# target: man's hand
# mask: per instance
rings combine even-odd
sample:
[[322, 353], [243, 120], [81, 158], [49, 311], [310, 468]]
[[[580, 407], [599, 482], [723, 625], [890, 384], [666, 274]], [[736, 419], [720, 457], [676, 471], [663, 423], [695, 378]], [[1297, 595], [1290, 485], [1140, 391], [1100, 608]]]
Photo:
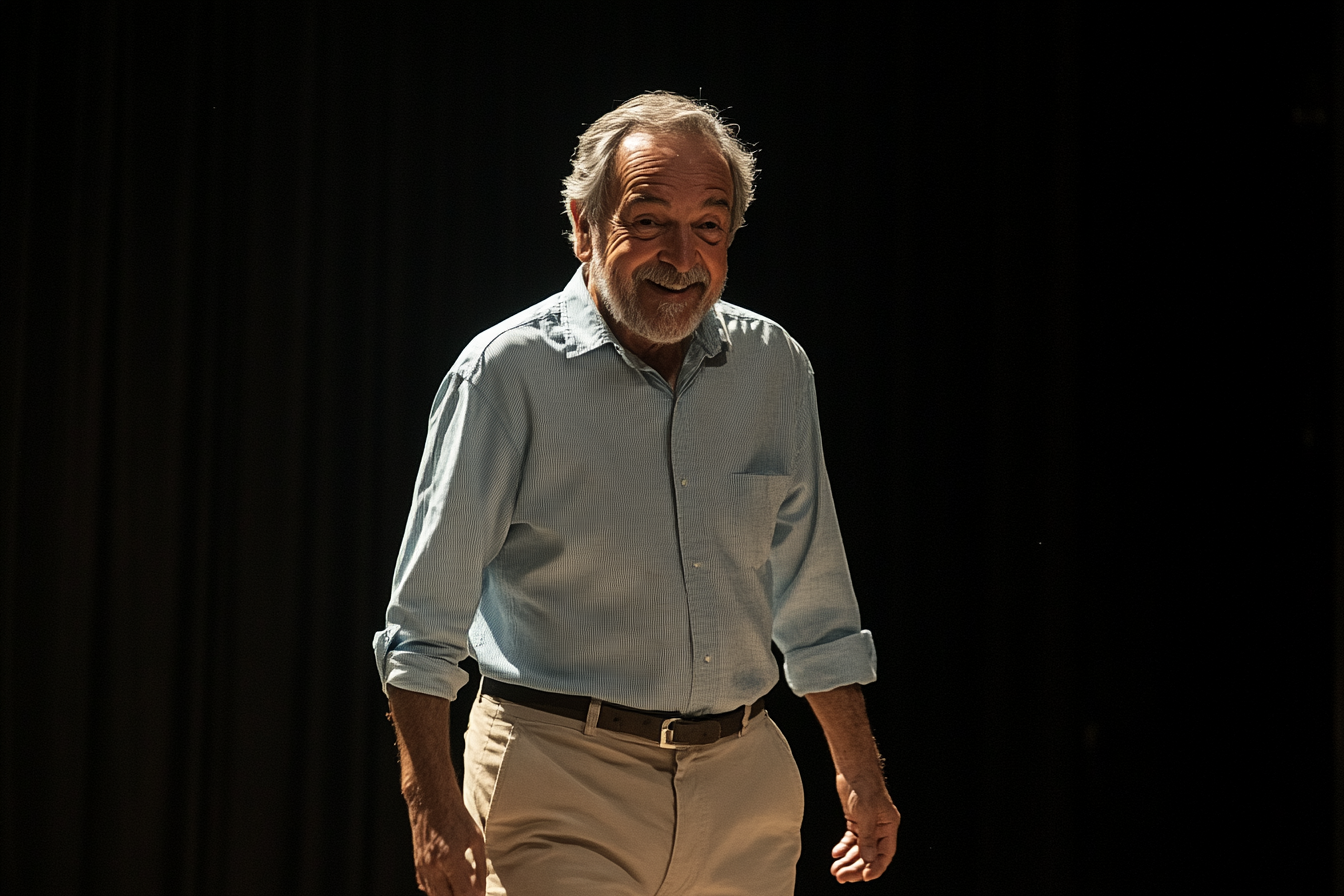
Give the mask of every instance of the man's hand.
[[487, 868], [483, 834], [466, 808], [449, 752], [449, 701], [444, 698], [408, 691], [390, 685], [387, 690], [401, 757], [402, 787], [410, 818], [418, 887], [431, 896], [485, 896]]
[[825, 732], [835, 765], [837, 788], [848, 830], [832, 850], [831, 874], [841, 883], [874, 880], [884, 873], [895, 855], [900, 815], [888, 793], [882, 771], [882, 762], [872, 735], [862, 693], [858, 685], [850, 685], [826, 692], [808, 694], [807, 698]]
[[841, 883], [876, 879], [884, 872], [894, 857], [900, 816], [880, 779], [867, 786], [851, 787], [844, 774], [837, 773], [836, 784], [846, 820], [847, 832], [832, 850], [831, 874]]
[[421, 890], [432, 896], [484, 896], [486, 889], [485, 845], [481, 831], [460, 800], [451, 801], [436, 812], [415, 804], [408, 798], [417, 882]]

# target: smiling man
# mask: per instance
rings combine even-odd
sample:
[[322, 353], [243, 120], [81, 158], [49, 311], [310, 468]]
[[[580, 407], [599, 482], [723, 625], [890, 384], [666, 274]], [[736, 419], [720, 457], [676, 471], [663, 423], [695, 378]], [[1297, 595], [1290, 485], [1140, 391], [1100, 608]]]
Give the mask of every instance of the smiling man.
[[[598, 120], [581, 136], [564, 192], [579, 269], [563, 291], [477, 336], [464, 351], [439, 390], [383, 630], [373, 644], [397, 731], [419, 883], [430, 894], [790, 894], [798, 855], [803, 789], [789, 748], [761, 703], [780, 675], [770, 642], [783, 653], [787, 683], [810, 702], [828, 738], [847, 829], [831, 853], [832, 873], [842, 882], [876, 879], [894, 856], [899, 815], [888, 794], [859, 686], [876, 678], [872, 636], [861, 627], [825, 471], [810, 366], [801, 348], [775, 322], [720, 300], [727, 277], [727, 253], [753, 195], [754, 160], [713, 109], [679, 96], [655, 92], [634, 98]], [[448, 707], [468, 677], [459, 664], [470, 653], [485, 676], [472, 708], [462, 786], [449, 759]]]

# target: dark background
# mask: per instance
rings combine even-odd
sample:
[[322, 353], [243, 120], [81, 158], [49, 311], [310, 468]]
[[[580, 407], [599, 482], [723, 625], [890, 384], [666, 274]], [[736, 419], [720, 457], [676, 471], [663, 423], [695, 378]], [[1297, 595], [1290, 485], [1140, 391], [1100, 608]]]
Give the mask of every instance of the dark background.
[[[0, 600], [0, 890], [17, 893], [412, 893], [414, 882], [393, 741], [372, 658], [432, 397], [442, 375], [471, 334], [560, 288], [576, 264], [563, 239], [559, 186], [578, 132], [620, 100], [652, 87], [704, 95], [759, 146], [759, 199], [733, 248], [729, 298], [781, 321], [808, 349], [815, 368], [833, 484], [864, 614], [878, 644], [881, 679], [865, 689], [903, 823], [897, 862], [869, 894], [1325, 892], [1337, 866], [1333, 748], [1341, 467], [1340, 291], [1341, 15], [1338, 5], [911, 4], [868, 14], [842, 8], [763, 12], [733, 5], [625, 9], [498, 3], [467, 13], [445, 5], [23, 4], [4, 13], [0, 125]], [[810, 792], [799, 893], [831, 892], [825, 868], [841, 823], [819, 731], [801, 700], [777, 693], [770, 709], [791, 737]]]

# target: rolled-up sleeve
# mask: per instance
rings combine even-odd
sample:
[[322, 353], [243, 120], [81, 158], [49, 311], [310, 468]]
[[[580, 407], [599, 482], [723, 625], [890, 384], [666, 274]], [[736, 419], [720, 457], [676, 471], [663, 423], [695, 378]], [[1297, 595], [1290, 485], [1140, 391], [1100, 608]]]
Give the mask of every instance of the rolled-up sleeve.
[[849, 684], [865, 684], [876, 680], [876, 655], [871, 633], [861, 627], [858, 605], [851, 580], [824, 461], [814, 386], [809, 368], [801, 399], [792, 486], [778, 511], [771, 554], [774, 610], [773, 639], [783, 655], [785, 679], [793, 692], [800, 695], [826, 691]]
[[447, 376], [434, 402], [414, 497], [394, 575], [385, 628], [374, 635], [374, 653], [384, 690], [389, 686], [453, 699], [469, 677], [459, 665], [468, 654], [468, 632], [481, 598], [483, 572], [500, 549], [508, 532], [520, 468], [520, 451], [488, 401], [457, 371]]

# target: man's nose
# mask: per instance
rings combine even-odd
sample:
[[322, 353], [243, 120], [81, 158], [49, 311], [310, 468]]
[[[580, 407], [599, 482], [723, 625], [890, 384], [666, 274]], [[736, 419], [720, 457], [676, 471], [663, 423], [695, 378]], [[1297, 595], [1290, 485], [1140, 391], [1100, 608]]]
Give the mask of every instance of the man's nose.
[[680, 273], [684, 273], [692, 269], [697, 263], [697, 252], [693, 241], [694, 237], [690, 226], [679, 226], [670, 228], [659, 255], [659, 260], [672, 266]]

